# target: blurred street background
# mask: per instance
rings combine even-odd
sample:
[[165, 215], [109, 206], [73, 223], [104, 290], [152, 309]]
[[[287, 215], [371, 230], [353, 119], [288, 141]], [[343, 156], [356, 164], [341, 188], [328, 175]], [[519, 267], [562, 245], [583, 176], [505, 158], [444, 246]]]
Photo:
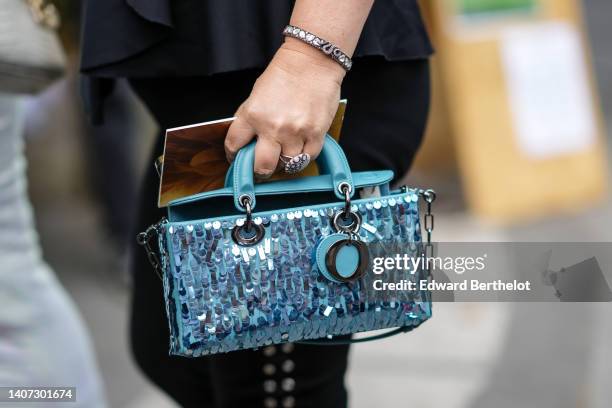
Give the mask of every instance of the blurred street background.
[[[128, 344], [129, 284], [125, 239], [134, 239], [129, 233], [132, 218], [125, 205], [133, 199], [144, 168], [153, 164], [144, 162], [157, 130], [150, 118], [126, 87], [120, 86], [109, 105], [109, 125], [103, 129], [89, 129], [82, 113], [74, 67], [68, 76], [35, 98], [28, 98], [27, 141], [29, 188], [46, 259], [76, 302], [91, 333], [111, 407], [159, 408], [176, 406], [142, 376], [132, 361]], [[604, 408], [612, 405], [612, 304], [447, 303], [434, 305], [434, 318], [413, 333], [353, 348], [348, 382], [352, 407], [477, 408], [535, 407], [542, 408]], [[438, 193], [435, 236], [436, 241], [612, 241], [612, 206], [606, 181], [601, 193], [570, 209], [548, 211], [541, 201], [528, 207], [544, 209], [533, 213], [507, 210], [494, 202], [490, 207], [474, 205], [481, 180], [468, 175], [479, 170], [465, 165], [473, 160], [460, 148], [450, 148], [459, 152], [458, 168], [434, 174], [435, 160], [424, 157], [407, 177], [407, 183], [434, 187]], [[584, 0], [583, 5], [585, 28], [590, 42], [591, 60], [601, 104], [594, 107], [603, 114], [603, 157], [609, 157], [612, 144], [612, 3], [608, 0]], [[610, 180], [610, 165], [603, 175], [585, 172], [557, 181], [569, 187], [595, 179]], [[445, 52], [446, 41], [441, 47], [438, 57], [452, 62], [453, 51]], [[434, 129], [442, 120], [435, 111], [431, 116]], [[439, 132], [431, 137], [442, 144]]]

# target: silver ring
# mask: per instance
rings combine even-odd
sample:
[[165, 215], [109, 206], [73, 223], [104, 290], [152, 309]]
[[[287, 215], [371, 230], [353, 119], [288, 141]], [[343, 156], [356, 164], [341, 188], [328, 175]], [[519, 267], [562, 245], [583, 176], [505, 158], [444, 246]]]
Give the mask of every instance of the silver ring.
[[311, 159], [309, 153], [301, 153], [295, 156], [280, 155], [280, 160], [284, 165], [284, 172], [291, 174], [295, 174], [300, 172], [306, 168], [310, 162]]

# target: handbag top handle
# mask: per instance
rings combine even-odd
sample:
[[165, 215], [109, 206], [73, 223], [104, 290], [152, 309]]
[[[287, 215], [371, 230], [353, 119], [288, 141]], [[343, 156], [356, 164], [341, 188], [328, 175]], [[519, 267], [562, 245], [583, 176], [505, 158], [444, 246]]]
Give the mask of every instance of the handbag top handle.
[[[244, 203], [248, 200], [249, 206], [252, 210], [256, 206], [254, 187], [254, 162], [255, 140], [239, 150], [234, 162], [228, 171], [228, 187], [232, 186], [235, 207], [240, 211], [245, 212], [247, 209]], [[324, 141], [323, 148], [316, 161], [322, 174], [330, 174], [332, 184], [330, 187], [339, 199], [345, 199], [346, 190], [348, 187], [348, 193], [351, 198], [354, 194], [354, 187], [350, 168], [343, 150], [331, 136], [326, 135]]]

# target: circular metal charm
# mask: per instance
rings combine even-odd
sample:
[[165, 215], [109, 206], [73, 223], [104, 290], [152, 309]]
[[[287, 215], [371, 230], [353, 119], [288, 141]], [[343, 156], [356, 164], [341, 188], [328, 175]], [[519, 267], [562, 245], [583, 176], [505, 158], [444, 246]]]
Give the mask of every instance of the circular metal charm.
[[263, 225], [261, 224], [252, 223], [249, 229], [246, 225], [237, 225], [233, 228], [232, 233], [232, 238], [237, 244], [246, 246], [253, 245], [259, 242], [264, 236], [265, 231]]
[[[325, 262], [327, 270], [332, 277], [336, 280], [344, 283], [351, 282], [361, 277], [367, 269], [369, 262], [369, 253], [366, 244], [362, 241], [351, 239], [346, 239], [335, 242], [331, 245], [325, 257]], [[358, 258], [355, 263], [355, 269], [349, 274], [344, 271], [338, 271], [337, 259], [342, 249], [350, 245], [354, 246], [357, 251]]]
[[292, 157], [291, 156], [281, 155], [280, 159], [284, 164], [284, 171], [289, 174], [295, 174], [300, 172], [306, 168], [310, 162], [311, 159], [309, 153], [301, 153], [297, 155]]

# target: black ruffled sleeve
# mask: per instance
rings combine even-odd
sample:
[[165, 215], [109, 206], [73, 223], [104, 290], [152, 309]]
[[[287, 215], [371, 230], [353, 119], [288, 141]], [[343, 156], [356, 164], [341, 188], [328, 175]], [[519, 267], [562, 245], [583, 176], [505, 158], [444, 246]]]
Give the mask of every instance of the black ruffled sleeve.
[[126, 0], [127, 4], [131, 6], [133, 10], [137, 12], [141, 16], [149, 21], [172, 27], [172, 20], [170, 4], [170, 0]]
[[121, 61], [142, 52], [163, 40], [172, 32], [172, 19], [169, 0], [88, 0], [85, 4], [83, 17], [81, 55], [81, 69], [83, 73], [88, 73], [98, 68]]
[[[264, 69], [282, 42], [282, 30], [289, 21], [294, 2], [290, 0], [261, 1], [257, 0], [87, 0], [83, 18], [81, 72], [89, 77], [83, 83], [84, 97], [93, 119], [101, 118], [101, 99], [110, 91], [112, 78], [170, 77], [175, 76], [197, 76], [249, 69]], [[431, 54], [432, 49], [415, 0], [383, 0], [375, 2], [355, 52], [355, 57], [370, 56], [382, 56], [391, 61], [426, 58]]]

